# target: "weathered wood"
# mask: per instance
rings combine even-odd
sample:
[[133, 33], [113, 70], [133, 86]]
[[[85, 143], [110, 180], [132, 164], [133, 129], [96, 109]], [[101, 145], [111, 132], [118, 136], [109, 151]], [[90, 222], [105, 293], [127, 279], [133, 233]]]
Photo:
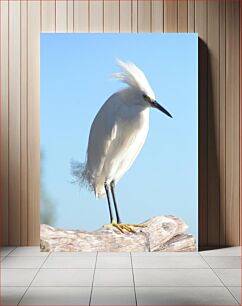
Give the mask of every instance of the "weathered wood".
[[87, 252], [91, 251], [120, 252], [154, 252], [161, 251], [165, 252], [172, 251], [196, 251], [196, 242], [194, 236], [185, 233], [188, 227], [181, 219], [171, 216], [156, 216], [142, 223], [147, 227], [133, 227], [136, 233], [127, 232], [121, 233], [118, 228], [112, 227], [113, 228], [102, 227], [95, 231], [73, 230], [68, 230], [58, 229], [45, 224], [41, 224], [40, 234], [41, 242], [40, 246], [42, 251], [82, 251]]
[[9, 151], [9, 203], [8, 214], [9, 228], [16, 229], [9, 232], [9, 244], [19, 246], [20, 244], [20, 231], [21, 227], [20, 223], [21, 209], [20, 194], [21, 196], [20, 183], [21, 179], [20, 172], [21, 168], [20, 161], [20, 149], [21, 151], [20, 142], [20, 97], [20, 45], [20, 2], [16, 1], [9, 1], [9, 60], [9, 99], [8, 103], [9, 121], [8, 131], [9, 139], [8, 147]]
[[99, 0], [93, 0], [89, 2], [90, 8], [90, 15], [89, 19], [90, 27], [90, 32], [103, 32], [103, 26], [104, 28], [103, 21], [103, 2]]
[[9, 91], [8, 93], [9, 85], [9, 69], [8, 65], [9, 53], [9, 10], [9, 5], [8, 1], [0, 1], [0, 44], [1, 44], [0, 61], [1, 65], [0, 70], [1, 75], [0, 82], [0, 144], [1, 148], [0, 161], [0, 180], [1, 212], [2, 216], [1, 221], [1, 230], [2, 234], [1, 239], [1, 245], [8, 245], [9, 243], [9, 178], [9, 134], [8, 130], [9, 124]]
[[178, 32], [188, 32], [188, 1], [186, 0], [179, 0], [178, 3]]
[[239, 32], [240, 27], [239, 20], [240, 5], [239, 1], [226, 1], [226, 79], [226, 139], [226, 218], [226, 246], [240, 245], [240, 232], [239, 228], [240, 222], [240, 205], [238, 205], [240, 196], [239, 179], [239, 169], [240, 159], [239, 154], [240, 132], [239, 125], [240, 119], [239, 115], [240, 107], [240, 73], [239, 68], [240, 56], [239, 52], [240, 38]]
[[220, 208], [219, 210], [220, 202], [220, 188], [219, 190], [220, 179], [219, 164], [220, 152], [219, 148], [220, 144], [220, 106], [219, 83], [220, 79], [219, 52], [219, 9], [219, 3], [216, 1], [208, 1], [208, 11], [207, 15], [208, 21], [208, 28], [207, 45], [208, 49], [207, 76], [207, 86], [208, 90], [207, 95], [207, 132], [208, 130], [207, 139], [208, 150], [207, 153], [208, 163], [207, 176], [208, 174], [207, 183], [208, 193], [207, 197], [208, 215], [208, 245], [219, 246], [220, 242]]
[[132, 5], [131, 0], [122, 0], [124, 1], [120, 1], [120, 32], [131, 32], [132, 26]]
[[175, 0], [165, 0], [164, 3], [164, 32], [178, 32], [178, 2]]
[[164, 2], [163, 0], [155, 1], [157, 0], [152, 0], [151, 5], [151, 31], [154, 32], [164, 32]]
[[27, 23], [28, 5], [27, 0], [21, 0], [21, 20], [20, 35], [21, 39], [20, 62], [20, 94], [21, 92], [20, 101], [20, 165], [20, 197], [21, 195], [20, 204], [20, 225], [21, 229], [20, 238], [20, 245], [28, 245], [28, 221], [27, 217], [28, 209], [28, 144], [28, 140], [27, 136], [28, 128], [28, 98], [27, 94], [28, 90], [27, 86], [28, 80], [28, 50], [27, 46], [28, 44], [27, 40], [28, 36], [27, 33], [28, 21]]
[[151, 2], [150, 0], [146, 0], [144, 1], [138, 1], [137, 4], [137, 31], [140, 32], [150, 32], [151, 30]]
[[103, 28], [104, 32], [120, 32], [120, 12], [119, 1], [104, 1], [103, 4]]
[[39, 244], [39, 235], [40, 235], [38, 223], [40, 219], [40, 145], [40, 83], [39, 79], [40, 73], [40, 66], [39, 62], [40, 54], [40, 1], [37, 0], [28, 2], [28, 51], [28, 63], [27, 61], [28, 72], [27, 95], [28, 99], [27, 103], [28, 121], [27, 123], [28, 127], [28, 132], [27, 136], [28, 140], [28, 174], [27, 172], [28, 180], [28, 213], [27, 217], [28, 223], [28, 246]]
[[67, 32], [73, 32], [74, 28], [74, 5], [73, 0], [68, 0], [67, 3]]
[[219, 143], [220, 147], [219, 152], [219, 157], [220, 163], [219, 168], [220, 184], [219, 189], [220, 195], [219, 193], [220, 205], [219, 209], [220, 217], [219, 225], [220, 237], [220, 247], [226, 246], [226, 136], [225, 138], [226, 132], [226, 0], [220, 0], [220, 15], [219, 19], [220, 25], [219, 33], [220, 31], [219, 44], [219, 62], [220, 66], [219, 71], [220, 77], [219, 75], [220, 106], [219, 104], [220, 126], [220, 134]]
[[207, 43], [207, 0], [205, 1], [195, 1], [195, 31], [198, 32], [199, 38], [198, 65], [199, 63], [198, 92], [198, 97], [199, 105], [198, 109], [199, 119], [199, 136], [198, 152], [199, 158], [199, 200], [199, 214], [198, 212], [199, 220], [199, 230], [199, 240], [199, 244], [201, 247], [208, 246], [208, 201], [207, 203], [208, 195], [208, 188], [207, 184], [208, 176], [208, 162], [207, 158], [208, 148], [208, 144], [207, 133], [208, 135], [207, 116], [208, 112], [207, 105], [207, 95], [208, 91], [207, 86]]

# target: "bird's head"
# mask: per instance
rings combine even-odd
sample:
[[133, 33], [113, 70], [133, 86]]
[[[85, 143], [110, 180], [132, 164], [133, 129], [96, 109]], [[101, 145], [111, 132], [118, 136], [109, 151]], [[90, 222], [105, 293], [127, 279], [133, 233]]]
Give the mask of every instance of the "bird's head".
[[130, 90], [135, 97], [136, 98], [131, 100], [136, 104], [140, 104], [145, 107], [150, 107], [155, 108], [161, 111], [168, 116], [172, 118], [171, 114], [162, 106], [156, 101], [155, 95], [146, 77], [142, 71], [138, 67], [132, 63], [126, 63], [120, 60], [117, 60], [118, 65], [122, 68], [122, 72], [113, 74], [114, 77], [120, 80], [128, 85]]

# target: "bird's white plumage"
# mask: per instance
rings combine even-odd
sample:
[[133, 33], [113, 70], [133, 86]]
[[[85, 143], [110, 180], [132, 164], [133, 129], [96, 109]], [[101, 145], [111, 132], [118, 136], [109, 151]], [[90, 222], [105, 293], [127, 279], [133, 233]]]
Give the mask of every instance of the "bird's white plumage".
[[114, 73], [113, 76], [114, 77], [120, 80], [128, 85], [132, 88], [135, 88], [143, 92], [152, 99], [155, 100], [155, 96], [153, 91], [150, 86], [148, 81], [143, 72], [137, 66], [132, 63], [125, 63], [119, 60], [117, 60], [118, 65], [119, 65], [122, 70], [122, 72], [118, 73]]
[[154, 94], [143, 72], [132, 63], [124, 63], [120, 61], [118, 63], [123, 71], [114, 76], [129, 85], [128, 87], [121, 90], [110, 97], [103, 105], [97, 114], [92, 124], [89, 136], [87, 154], [87, 159], [84, 167], [78, 174], [82, 181], [85, 179], [94, 190], [97, 197], [105, 196], [104, 182], [111, 183], [113, 180], [116, 184], [122, 176], [130, 167], [139, 153], [145, 141], [149, 127], [149, 104], [144, 101], [143, 95], [144, 93], [155, 100]]

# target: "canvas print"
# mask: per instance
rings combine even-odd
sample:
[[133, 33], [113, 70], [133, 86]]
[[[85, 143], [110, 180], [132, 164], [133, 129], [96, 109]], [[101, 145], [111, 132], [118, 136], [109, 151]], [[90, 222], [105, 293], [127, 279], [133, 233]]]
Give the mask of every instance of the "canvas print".
[[196, 251], [198, 243], [198, 41], [197, 34], [140, 34], [99, 34], [93, 33], [55, 34], [41, 33], [41, 181], [41, 220], [40, 238], [42, 251], [63, 251], [146, 252]]

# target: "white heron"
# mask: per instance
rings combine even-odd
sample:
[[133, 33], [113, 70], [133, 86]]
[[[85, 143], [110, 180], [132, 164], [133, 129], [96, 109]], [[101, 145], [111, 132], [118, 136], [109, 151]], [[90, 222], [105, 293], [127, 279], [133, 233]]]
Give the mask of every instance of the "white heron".
[[[73, 173], [81, 183], [87, 183], [95, 193], [97, 198], [106, 196], [108, 204], [110, 219], [110, 223], [104, 226], [113, 226], [117, 228], [122, 232], [126, 230], [134, 233], [133, 226], [144, 226], [141, 224], [123, 224], [119, 216], [115, 194], [115, 186], [124, 174], [131, 166], [142, 148], [146, 139], [149, 128], [149, 112], [150, 108], [155, 108], [172, 118], [170, 113], [156, 101], [155, 95], [144, 74], [136, 65], [118, 60], [118, 64], [121, 68], [121, 72], [114, 74], [114, 77], [129, 85], [110, 96], [100, 109], [97, 114], [92, 124], [89, 136], [86, 161], [81, 167], [74, 163]], [[116, 221], [114, 220], [111, 205], [110, 189], [111, 191], [116, 217]]]

